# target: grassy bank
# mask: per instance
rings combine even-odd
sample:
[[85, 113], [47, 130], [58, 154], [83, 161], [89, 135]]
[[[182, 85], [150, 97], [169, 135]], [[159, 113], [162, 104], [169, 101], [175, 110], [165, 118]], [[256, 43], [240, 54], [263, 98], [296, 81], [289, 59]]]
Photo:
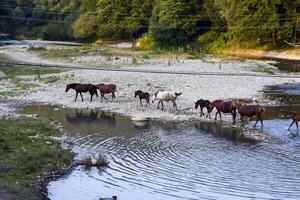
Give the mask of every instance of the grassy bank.
[[9, 197], [14, 197], [14, 199], [41, 199], [41, 194], [38, 185], [37, 178], [47, 172], [59, 171], [68, 167], [71, 162], [73, 157], [72, 153], [62, 149], [60, 143], [53, 141], [48, 137], [53, 136], [59, 136], [60, 132], [49, 124], [50, 123], [40, 119], [26, 118], [22, 117], [17, 119], [0, 119], [0, 194], [3, 199], [12, 199]]

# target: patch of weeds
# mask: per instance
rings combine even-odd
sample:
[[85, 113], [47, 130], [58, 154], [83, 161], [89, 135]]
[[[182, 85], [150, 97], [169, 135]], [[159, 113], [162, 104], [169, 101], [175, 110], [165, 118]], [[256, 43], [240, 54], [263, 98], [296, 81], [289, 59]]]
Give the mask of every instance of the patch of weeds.
[[108, 161], [106, 156], [99, 154], [97, 160], [96, 158], [96, 163], [95, 163], [97, 167], [108, 167], [109, 162]]
[[[39, 119], [28, 118], [22, 117], [23, 118], [11, 119], [0, 119], [0, 175], [0, 186], [10, 193], [14, 194], [19, 199], [41, 199], [41, 195], [37, 183], [36, 178], [44, 174], [59, 171], [68, 167], [72, 161], [73, 157], [73, 154], [61, 148], [61, 144], [57, 142], [53, 142], [50, 146], [45, 139], [45, 137], [54, 136], [59, 136], [60, 134], [59, 130], [51, 126], [49, 122]], [[33, 137], [39, 134], [43, 137]]]
[[48, 76], [46, 77], [41, 77], [37, 80], [39, 80], [46, 84], [53, 83], [61, 79], [60, 78], [59, 76]]
[[38, 46], [34, 47], [36, 46], [32, 46], [30, 47], [26, 50], [31, 51], [46, 51], [47, 50], [45, 46]]
[[49, 67], [50, 68], [46, 67], [30, 66], [13, 66], [0, 64], [0, 71], [1, 71], [8, 77], [12, 77], [26, 75], [38, 75], [55, 73], [59, 73], [65, 71], [67, 71], [61, 69]]
[[5, 91], [0, 91], [0, 96], [3, 97], [10, 97], [15, 96], [19, 93], [17, 91], [7, 90]]
[[79, 162], [79, 165], [83, 165], [85, 168], [89, 169], [93, 167], [93, 166], [92, 158], [91, 157], [87, 157], [83, 159]]
[[78, 164], [83, 166], [87, 169], [92, 169], [90, 168], [95, 167], [100, 168], [107, 167], [109, 163], [106, 157], [106, 156], [99, 154], [98, 157], [97, 157], [95, 162], [93, 162], [93, 158], [92, 160], [91, 156], [88, 156], [78, 162]]
[[266, 66], [262, 65], [258, 65], [256, 69], [255, 68], [255, 72], [265, 73], [270, 74], [275, 74], [273, 70]]
[[132, 64], [136, 65], [137, 63], [138, 65], [138, 61], [136, 57], [134, 55], [132, 58]]
[[148, 54], [144, 54], [140, 57], [143, 59], [150, 59], [150, 55]]

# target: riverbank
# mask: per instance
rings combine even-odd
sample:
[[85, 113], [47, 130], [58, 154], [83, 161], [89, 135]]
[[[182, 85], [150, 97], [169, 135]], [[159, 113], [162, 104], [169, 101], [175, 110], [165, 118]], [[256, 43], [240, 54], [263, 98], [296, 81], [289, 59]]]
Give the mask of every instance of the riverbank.
[[[54, 49], [51, 47], [44, 49], [42, 58], [40, 52], [31, 51], [21, 46], [6, 46], [1, 48], [1, 52], [13, 60], [41, 64], [55, 64], [72, 66], [91, 67], [104, 67], [116, 69], [122, 69], [156, 71], [158, 70], [166, 72], [187, 72], [192, 75], [171, 74], [141, 73], [113, 71], [73, 70], [48, 74], [37, 71], [33, 75], [23, 74], [15, 74], [15, 71], [23, 72], [28, 71], [24, 66], [16, 67], [9, 68], [15, 70], [9, 72], [16, 75], [19, 85], [26, 85], [31, 87], [21, 87], [20, 93], [13, 93], [15, 92], [13, 79], [3, 79], [4, 84], [12, 84], [12, 87], [3, 87], [0, 93], [6, 94], [5, 98], [9, 101], [32, 102], [36, 102], [42, 104], [60, 105], [64, 107], [84, 109], [88, 108], [95, 109], [117, 113], [127, 116], [133, 119], [145, 120], [146, 119], [156, 119], [166, 121], [184, 121], [189, 120], [214, 121], [209, 119], [199, 117], [199, 111], [194, 109], [194, 102], [200, 98], [212, 100], [217, 99], [222, 99], [226, 100], [235, 99], [240, 99], [251, 103], [265, 105], [265, 106], [276, 105], [279, 101], [265, 99], [261, 91], [267, 86], [277, 84], [297, 82], [297, 78], [289, 78], [289, 73], [285, 73], [279, 70], [267, 61], [257, 60], [222, 59], [209, 56], [202, 59], [186, 59], [176, 58], [172, 59], [144, 57], [140, 56], [131, 57], [127, 55], [106, 54], [102, 52], [91, 52], [73, 55], [74, 49], [69, 52], [69, 48], [64, 48]], [[88, 102], [89, 94], [83, 94], [84, 102], [78, 101], [74, 102], [75, 93], [72, 91], [65, 93], [65, 86], [71, 82], [91, 83], [95, 84], [104, 83], [113, 83], [117, 85], [117, 101], [112, 101], [109, 96], [108, 102], [101, 102], [97, 98], [92, 102]], [[156, 110], [156, 103], [148, 107], [140, 106], [139, 101], [134, 98], [134, 91], [139, 90], [139, 88], [152, 94], [158, 90], [171, 90], [184, 93], [177, 99], [178, 111], [174, 110], [171, 105], [167, 104], [165, 111]], [[255, 75], [284, 75], [287, 77], [251, 77], [242, 75], [238, 76], [226, 76], [226, 74], [242, 74], [244, 73]], [[58, 55], [58, 52], [65, 52], [65, 56], [58, 59], [44, 59], [49, 55]], [[192, 73], [222, 73], [222, 76], [194, 75]], [[231, 123], [231, 116], [225, 114], [223, 123]], [[260, 141], [265, 136], [261, 135], [252, 136], [248, 136]], [[73, 47], [76, 51], [79, 47]], [[9, 67], [4, 66], [4, 69]], [[48, 71], [46, 67], [45, 72]]]
[[12, 199], [33, 199], [47, 199], [47, 193], [46, 186], [49, 181], [57, 174], [68, 169], [72, 162], [73, 158], [73, 154], [67, 150], [62, 148], [61, 143], [56, 138], [61, 136], [61, 132], [46, 120], [32, 118], [28, 117], [8, 118], [3, 117], [0, 121], [0, 161], [0, 189], [1, 199], [5, 200]]
[[246, 58], [265, 59], [270, 59], [274, 58], [277, 59], [294, 60], [298, 60], [300, 63], [300, 48], [295, 48], [288, 50], [273, 50], [269, 51], [259, 50], [253, 50], [235, 48], [233, 49], [228, 49], [222, 50], [222, 54], [226, 56], [230, 56], [242, 58]]

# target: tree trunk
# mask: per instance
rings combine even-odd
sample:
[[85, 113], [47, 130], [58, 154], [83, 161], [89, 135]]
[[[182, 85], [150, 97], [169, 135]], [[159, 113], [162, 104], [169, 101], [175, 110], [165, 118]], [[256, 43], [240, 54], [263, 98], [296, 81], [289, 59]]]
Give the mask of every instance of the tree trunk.
[[275, 29], [272, 33], [272, 41], [274, 46], [276, 46], [277, 42], [277, 29]]

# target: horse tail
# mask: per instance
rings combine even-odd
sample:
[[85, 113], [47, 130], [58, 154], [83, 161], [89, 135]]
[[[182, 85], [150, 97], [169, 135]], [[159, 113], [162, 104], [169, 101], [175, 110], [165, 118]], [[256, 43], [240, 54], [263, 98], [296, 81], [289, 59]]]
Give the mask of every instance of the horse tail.
[[176, 98], [177, 97], [183, 94], [181, 93], [175, 93]]

